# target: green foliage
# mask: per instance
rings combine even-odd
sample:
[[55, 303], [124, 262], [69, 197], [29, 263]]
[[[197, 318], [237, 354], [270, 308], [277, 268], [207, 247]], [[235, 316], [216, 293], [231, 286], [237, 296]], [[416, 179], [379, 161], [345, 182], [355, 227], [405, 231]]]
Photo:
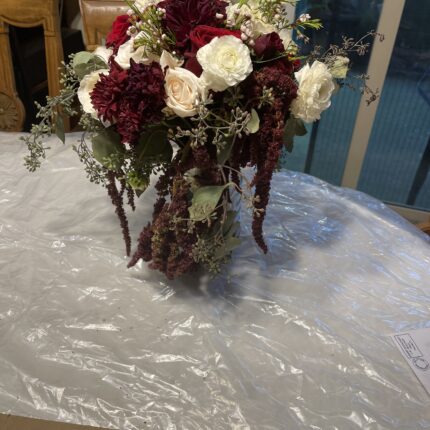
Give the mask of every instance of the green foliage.
[[261, 15], [263, 19], [266, 23], [276, 23], [277, 29], [285, 29], [292, 28], [290, 17], [285, 14], [285, 7], [287, 4], [294, 5], [296, 4], [298, 0], [258, 0], [258, 4], [257, 8]]
[[31, 129], [31, 133], [20, 138], [28, 146], [29, 154], [24, 159], [24, 164], [29, 171], [33, 172], [39, 168], [42, 160], [46, 158], [46, 151], [50, 148], [44, 145], [44, 138], [51, 136], [54, 131], [60, 139], [65, 143], [64, 125], [62, 117], [63, 114], [71, 117], [78, 114], [73, 105], [79, 85], [79, 81], [72, 66], [63, 63], [64, 69], [61, 80], [63, 87], [58, 96], [50, 97], [49, 95], [46, 100], [46, 105], [42, 106], [36, 103], [36, 106], [39, 111], [36, 117], [40, 119], [39, 124], [34, 124]]
[[82, 51], [75, 54], [71, 63], [74, 69], [81, 64], [85, 64], [89, 62], [93, 57], [93, 54], [87, 51]]
[[216, 250], [214, 254], [214, 258], [216, 261], [224, 258], [229, 256], [233, 250], [240, 246], [241, 242], [240, 238], [232, 236], [225, 239], [224, 243], [219, 247]]
[[230, 137], [229, 136], [224, 143], [224, 147], [221, 149], [217, 151], [217, 160], [220, 165], [224, 165], [227, 161], [230, 158], [234, 143], [234, 139]]
[[72, 62], [72, 66], [75, 72], [77, 77], [81, 80], [87, 75], [95, 71], [103, 69], [107, 69], [108, 67], [104, 60], [100, 57], [93, 54], [89, 52], [84, 51], [76, 54], [75, 55]]
[[164, 50], [171, 51], [171, 47], [175, 46], [176, 40], [174, 33], [163, 25], [163, 19], [164, 15], [161, 10], [151, 5], [146, 7], [144, 11], [140, 11], [133, 0], [124, 0], [136, 16], [139, 17], [139, 22], [130, 28], [130, 30], [139, 36], [134, 39], [134, 45], [136, 49], [141, 46], [145, 46], [145, 52], [154, 54], [160, 56]]
[[216, 250], [214, 254], [215, 261], [228, 256], [231, 252], [241, 244], [241, 240], [237, 236], [237, 234], [240, 224], [237, 220], [237, 215], [238, 215], [236, 211], [228, 211], [226, 217], [222, 226], [222, 230], [223, 242]]
[[120, 169], [124, 159], [125, 148], [121, 141], [121, 136], [111, 128], [103, 130], [92, 138], [92, 149], [94, 158], [102, 165], [110, 170], [118, 171]]
[[296, 23], [297, 27], [299, 27], [303, 29], [308, 29], [319, 30], [323, 28], [322, 22], [318, 19], [312, 19], [307, 21]]
[[256, 110], [254, 109], [252, 109], [251, 114], [251, 118], [249, 122], [248, 122], [246, 126], [246, 130], [251, 134], [254, 134], [258, 132], [260, 127], [260, 119]]
[[136, 171], [129, 171], [126, 179], [128, 184], [135, 190], [136, 194], [138, 197], [148, 188], [150, 181], [149, 176], [140, 174], [140, 172]]
[[216, 208], [221, 197], [224, 191], [227, 187], [232, 184], [228, 183], [227, 184], [218, 186], [206, 186], [199, 188], [193, 193], [192, 204], [189, 209], [190, 218], [194, 221], [203, 221], [209, 219]]
[[222, 224], [222, 232], [224, 237], [228, 237], [236, 233], [238, 229], [240, 224], [237, 220], [238, 216], [237, 212], [232, 210], [228, 210], [226, 214], [224, 221]]
[[228, 210], [223, 220], [217, 220], [208, 232], [200, 236], [193, 250], [193, 257], [195, 261], [202, 264], [211, 272], [215, 274], [220, 272], [221, 265], [227, 262], [231, 252], [242, 243], [238, 236], [238, 232], [239, 222], [236, 221], [237, 217], [237, 212]]
[[211, 273], [216, 274], [221, 271], [221, 266], [227, 262], [229, 257], [233, 250], [237, 248], [242, 243], [238, 236], [238, 232], [239, 222], [237, 221], [237, 211], [229, 210], [224, 214], [223, 219], [218, 220], [213, 224], [211, 229], [205, 233], [200, 235], [193, 249], [193, 259], [207, 268]]
[[167, 163], [171, 161], [173, 153], [173, 150], [167, 136], [167, 129], [162, 126], [156, 126], [151, 128], [142, 134], [136, 147], [136, 161], [137, 165], [142, 166], [158, 163]]
[[64, 145], [65, 143], [65, 129], [63, 117], [59, 114], [56, 115], [55, 132], [57, 136], [62, 142]]
[[99, 163], [94, 159], [92, 151], [88, 147], [85, 140], [85, 133], [81, 139], [80, 143], [78, 145], [74, 145], [73, 149], [77, 154], [81, 162], [84, 164], [84, 168], [88, 178], [92, 183], [99, 184], [105, 186], [107, 169]]
[[303, 122], [301, 119], [297, 119], [292, 116], [291, 115], [286, 124], [284, 131], [284, 144], [288, 152], [292, 152], [294, 144], [294, 136], [303, 136], [307, 134], [307, 131]]

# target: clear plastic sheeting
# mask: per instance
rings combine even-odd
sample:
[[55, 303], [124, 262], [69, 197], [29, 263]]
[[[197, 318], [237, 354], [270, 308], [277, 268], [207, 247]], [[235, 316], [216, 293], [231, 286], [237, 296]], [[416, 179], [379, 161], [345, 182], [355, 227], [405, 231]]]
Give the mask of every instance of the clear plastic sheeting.
[[[0, 134], [0, 412], [121, 429], [370, 429], [430, 429], [430, 399], [388, 336], [393, 332], [430, 327], [430, 251], [428, 238], [381, 203], [359, 192], [334, 187], [309, 176], [287, 171], [275, 175], [265, 230], [271, 253], [262, 256], [250, 237], [249, 213], [242, 211], [243, 243], [224, 273], [213, 281], [197, 274], [171, 283], [143, 265], [127, 271], [121, 234], [114, 210], [104, 190], [89, 183], [71, 146], [79, 135], [69, 135], [65, 148], [54, 139], [48, 143], [53, 147], [44, 166], [32, 175], [23, 168], [24, 147], [15, 134]], [[137, 213], [130, 215], [131, 231], [135, 240], [152, 209], [153, 192], [139, 200]]]

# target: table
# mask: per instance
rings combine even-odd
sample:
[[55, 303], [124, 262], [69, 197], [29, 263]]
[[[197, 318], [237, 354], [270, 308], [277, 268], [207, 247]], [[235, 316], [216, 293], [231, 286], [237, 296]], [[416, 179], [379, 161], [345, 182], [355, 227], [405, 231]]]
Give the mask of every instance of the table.
[[[52, 150], [43, 168], [31, 175], [21, 166], [25, 151], [16, 134], [0, 134], [0, 412], [122, 429], [390, 429], [413, 430], [430, 428], [430, 399], [387, 335], [401, 330], [430, 327], [430, 259], [428, 238], [377, 200], [356, 191], [334, 187], [310, 176], [290, 171], [275, 174], [272, 197], [265, 229], [271, 253], [264, 257], [257, 249], [250, 237], [249, 213], [242, 211], [244, 242], [223, 274], [214, 280], [190, 276], [172, 283], [141, 265], [127, 271], [119, 225], [105, 190], [87, 182], [82, 167], [70, 147], [78, 136], [69, 134], [65, 148], [52, 138]], [[135, 239], [151, 210], [152, 191], [140, 201], [138, 211], [130, 217], [132, 234]]]

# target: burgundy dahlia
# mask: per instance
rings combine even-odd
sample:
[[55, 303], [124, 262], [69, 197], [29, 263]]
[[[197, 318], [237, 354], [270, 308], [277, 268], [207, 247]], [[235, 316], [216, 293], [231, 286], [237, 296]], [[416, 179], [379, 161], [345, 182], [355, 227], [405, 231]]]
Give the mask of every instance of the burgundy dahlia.
[[164, 75], [159, 64], [154, 62], [149, 65], [139, 64], [131, 60], [131, 66], [129, 71], [128, 82], [121, 99], [120, 108], [120, 112], [118, 117], [117, 128], [122, 137], [123, 143], [127, 142], [131, 144], [136, 143], [145, 125], [158, 122], [162, 117], [162, 110], [165, 106], [165, 102]]
[[226, 11], [227, 3], [221, 0], [164, 0], [157, 5], [166, 10], [166, 15], [163, 21], [163, 25], [175, 35], [176, 39], [176, 50], [182, 53], [190, 50], [190, 33], [196, 26], [203, 25], [216, 27], [221, 25], [226, 17]]
[[117, 131], [122, 137], [122, 142], [133, 144], [137, 141], [143, 129], [146, 124], [158, 122], [162, 117], [161, 111], [165, 106], [164, 74], [159, 64], [155, 63], [148, 65], [138, 64], [131, 60], [131, 66], [129, 71], [122, 70], [113, 60], [109, 75], [102, 77], [95, 87], [91, 95], [92, 102], [100, 117], [105, 121], [117, 124]]
[[128, 72], [124, 70], [113, 61], [109, 75], [102, 75], [91, 94], [91, 99], [93, 104], [99, 115], [104, 121], [108, 121], [112, 123], [117, 119], [120, 111], [120, 103], [122, 99], [122, 95], [126, 88], [128, 83]]

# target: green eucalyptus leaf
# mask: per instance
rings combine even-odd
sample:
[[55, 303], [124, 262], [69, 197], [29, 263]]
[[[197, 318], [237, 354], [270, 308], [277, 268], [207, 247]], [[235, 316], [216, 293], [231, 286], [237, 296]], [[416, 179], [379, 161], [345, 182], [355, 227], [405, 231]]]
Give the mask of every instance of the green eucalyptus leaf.
[[303, 136], [307, 134], [307, 130], [303, 121], [304, 120], [298, 119], [296, 119], [296, 121], [295, 134], [298, 136]]
[[173, 154], [173, 149], [167, 137], [167, 129], [163, 127], [153, 127], [146, 132], [142, 134], [136, 147], [137, 157], [137, 163], [141, 166], [149, 163], [160, 162], [170, 162]]
[[226, 239], [223, 245], [216, 250], [214, 255], [214, 259], [217, 260], [221, 259], [225, 257], [230, 254], [233, 250], [240, 246], [241, 242], [241, 240], [237, 237], [232, 236]]
[[284, 145], [289, 152], [292, 152], [293, 147], [294, 143], [295, 129], [295, 119], [292, 117], [290, 117], [287, 122], [284, 129], [283, 141]]
[[128, 173], [127, 178], [127, 182], [133, 189], [138, 197], [147, 189], [150, 183], [150, 175], [143, 174], [140, 172], [136, 171], [132, 171]]
[[103, 69], [107, 69], [108, 67], [105, 61], [100, 57], [88, 52], [80, 52], [74, 56], [72, 65], [75, 72], [79, 79], [83, 79], [87, 75], [95, 71]]
[[307, 134], [307, 131], [303, 121], [292, 116], [291, 115], [287, 122], [284, 131], [283, 141], [287, 151], [292, 152], [294, 144], [294, 136], [303, 136]]
[[250, 134], [254, 134], [258, 132], [260, 127], [260, 119], [256, 110], [254, 109], [252, 109], [251, 114], [251, 118], [249, 122], [247, 123], [246, 128]]
[[233, 229], [235, 233], [236, 228], [234, 228], [240, 224], [236, 221], [238, 215], [237, 211], [228, 211], [226, 215], [226, 217], [223, 224], [222, 225], [222, 230], [223, 236], [227, 236]]
[[55, 129], [55, 133], [60, 140], [61, 140], [64, 145], [65, 141], [65, 130], [63, 117], [58, 112], [56, 115]]
[[74, 69], [77, 65], [81, 64], [85, 64], [88, 63], [90, 59], [94, 56], [92, 53], [86, 51], [83, 51], [76, 53], [73, 59], [72, 65]]
[[88, 63], [94, 65], [95, 70], [106, 69], [108, 69], [108, 66], [104, 59], [98, 56], [94, 56], [92, 60]]
[[81, 80], [88, 74], [87, 71], [88, 69], [87, 64], [80, 64], [76, 66], [75, 65], [74, 70], [79, 80]]
[[233, 147], [233, 139], [229, 137], [223, 149], [218, 153], [217, 154], [217, 160], [220, 165], [224, 165], [229, 158], [230, 158]]
[[218, 186], [206, 186], [199, 188], [193, 193], [192, 204], [189, 209], [190, 218], [195, 221], [201, 221], [206, 219], [210, 217], [210, 216], [217, 206], [220, 199], [224, 191], [230, 184]]
[[104, 130], [92, 138], [92, 145], [93, 155], [96, 160], [107, 168], [113, 167], [117, 171], [121, 166], [120, 157], [125, 153], [125, 148], [121, 142], [121, 138], [119, 134], [115, 132], [112, 128], [109, 128]]

